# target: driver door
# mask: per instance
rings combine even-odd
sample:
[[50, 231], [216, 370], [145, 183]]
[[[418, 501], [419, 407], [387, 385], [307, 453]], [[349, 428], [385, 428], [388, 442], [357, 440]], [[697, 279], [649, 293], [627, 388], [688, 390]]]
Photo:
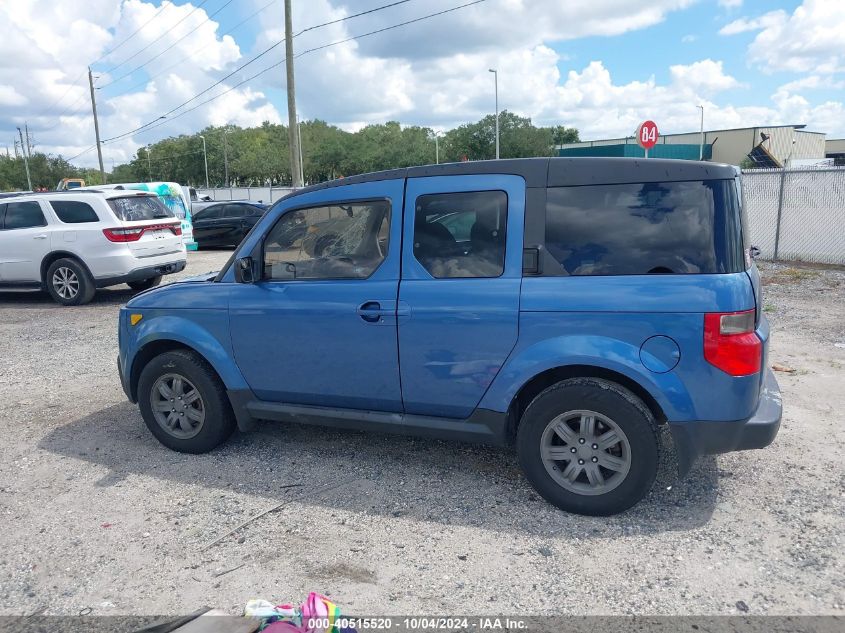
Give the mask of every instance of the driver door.
[[232, 284], [229, 312], [234, 356], [252, 391], [259, 399], [283, 403], [392, 412], [402, 412], [398, 357], [396, 305], [398, 291], [402, 221], [403, 179], [330, 188], [297, 197], [272, 209], [262, 222], [267, 224], [262, 250], [262, 277], [254, 284]]

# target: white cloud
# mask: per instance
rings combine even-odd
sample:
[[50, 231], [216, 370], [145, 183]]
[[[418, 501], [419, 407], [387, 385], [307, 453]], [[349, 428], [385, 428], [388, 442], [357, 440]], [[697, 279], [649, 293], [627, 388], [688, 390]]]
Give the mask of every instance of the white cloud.
[[718, 0], [718, 5], [724, 8], [731, 9], [735, 9], [741, 7], [743, 3], [743, 0]]
[[742, 18], [730, 23], [721, 29], [720, 34], [731, 35], [748, 31], [760, 31], [749, 46], [748, 53], [749, 60], [767, 72], [784, 71], [828, 74], [845, 72], [845, 50], [842, 45], [842, 35], [845, 31], [845, 4], [840, 0], [805, 0], [791, 15], [781, 10], [768, 13], [755, 19]]
[[[131, 130], [180, 104], [213, 83], [243, 56], [232, 36], [218, 37], [219, 24], [194, 4], [163, 3], [163, 9], [143, 0], [37, 0], [0, 4], [0, 23], [15, 25], [6, 30], [0, 44], [0, 133], [7, 136], [26, 120], [35, 139], [37, 149], [73, 157], [95, 143], [86, 66], [94, 60], [96, 83], [101, 135], [104, 139]], [[200, 108], [179, 120], [167, 121], [147, 137], [131, 137], [103, 146], [105, 160], [126, 161], [144, 140], [168, 135], [194, 132], [209, 124], [231, 123], [254, 126], [265, 120], [278, 121], [280, 115], [259, 89], [246, 87], [233, 90], [214, 102], [214, 106]], [[138, 77], [119, 77], [161, 53], [147, 68], [150, 75], [158, 75], [137, 88]], [[231, 83], [220, 86], [186, 107], [224, 91]], [[97, 159], [93, 151], [80, 158], [78, 163], [92, 165]], [[160, 72], [189, 55], [170, 72]]]
[[[707, 128], [806, 122], [815, 129], [845, 135], [845, 119], [840, 102], [813, 103], [807, 91], [837, 86], [824, 69], [783, 84], [772, 96], [753, 106], [731, 106], [726, 91], [746, 88], [715, 58], [674, 65], [667, 53], [668, 79], [659, 81], [649, 72], [621, 84], [601, 60], [569, 62], [561, 42], [584, 36], [609, 37], [656, 24], [694, 0], [560, 2], [556, 0], [491, 0], [484, 4], [296, 57], [297, 103], [302, 118], [319, 118], [352, 130], [369, 123], [394, 120], [444, 129], [493, 112], [493, 78], [486, 69], [499, 69], [499, 107], [532, 117], [537, 124], [562, 124], [578, 127], [584, 139], [631, 134], [643, 118], [653, 118], [666, 133], [698, 130], [698, 104], [704, 104]], [[37, 0], [0, 5], [0, 20], [15, 25], [0, 42], [0, 136], [28, 119], [40, 149], [70, 156], [90, 147], [94, 138], [85, 72], [87, 63], [105, 54], [159, 11], [149, 0]], [[132, 129], [172, 109], [283, 37], [280, 6], [268, 9], [252, 24], [260, 27], [251, 52], [244, 51], [230, 36], [222, 37], [216, 20], [201, 24], [207, 15], [202, 7], [158, 42], [154, 41], [194, 8], [197, 0], [192, 4], [170, 5], [147, 27], [95, 67], [108, 70], [146, 45], [148, 50], [99, 78], [101, 86], [152, 56], [163, 53], [150, 70], [154, 77], [131, 91], [133, 80], [122, 80], [97, 92], [104, 139]], [[151, 130], [105, 146], [105, 157], [120, 162], [130, 158], [140, 144], [170, 135], [195, 133], [206, 125], [232, 123], [244, 126], [288, 119], [283, 96], [274, 107], [265, 96], [284, 88], [284, 66], [278, 66], [257, 79], [177, 119], [180, 109]], [[455, 0], [431, 0], [403, 5], [305, 33], [294, 41], [295, 53], [455, 6]], [[311, 0], [294, 3], [294, 32], [365, 9], [352, 0]], [[809, 18], [780, 11], [732, 22], [722, 29], [723, 34], [758, 32], [749, 53], [764, 34], [775, 29], [793, 46], [792, 22]], [[192, 107], [283, 58], [282, 45], [186, 107]], [[245, 15], [266, 4], [268, 0], [254, 0], [241, 11]], [[761, 60], [754, 62], [776, 69], [781, 57]], [[95, 151], [79, 159], [79, 164], [94, 164]], [[806, 0], [805, 11], [825, 3]], [[180, 37], [196, 26], [198, 31], [180, 41]], [[58, 99], [60, 106], [43, 111]]]
[[681, 38], [681, 42], [684, 43], [692, 43], [698, 40], [699, 39], [697, 35], [693, 34], [686, 34]]
[[776, 27], [784, 22], [787, 18], [786, 12], [782, 10], [775, 10], [755, 18], [740, 18], [729, 23], [720, 29], [719, 34], [729, 36], [747, 32], [760, 30], [772, 27]]

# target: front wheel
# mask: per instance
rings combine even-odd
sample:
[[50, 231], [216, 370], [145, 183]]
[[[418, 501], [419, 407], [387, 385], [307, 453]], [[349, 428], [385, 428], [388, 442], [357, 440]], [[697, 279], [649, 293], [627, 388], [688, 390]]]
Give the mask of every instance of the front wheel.
[[138, 403], [145, 423], [154, 436], [163, 444], [173, 450], [186, 453], [204, 453], [210, 451], [226, 440], [236, 428], [235, 419], [222, 382], [213, 369], [201, 356], [186, 350], [177, 350], [162, 354], [152, 359], [141, 372], [138, 385]]
[[160, 284], [162, 280], [162, 276], [158, 275], [150, 278], [138, 281], [131, 281], [126, 284], [131, 288], [136, 291], [143, 291], [151, 288], [156, 286]]
[[625, 511], [642, 499], [649, 491], [657, 474], [660, 457], [660, 446], [653, 416], [641, 400], [618, 384], [596, 378], [576, 378], [562, 381], [541, 392], [528, 406], [518, 427], [517, 446], [519, 459], [526, 476], [535, 488], [547, 501], [564, 510], [580, 514], [606, 516]]

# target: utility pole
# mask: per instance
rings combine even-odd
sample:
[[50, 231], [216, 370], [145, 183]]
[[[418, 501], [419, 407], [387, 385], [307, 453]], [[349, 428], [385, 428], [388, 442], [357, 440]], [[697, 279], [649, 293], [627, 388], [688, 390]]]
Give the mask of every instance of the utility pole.
[[148, 182], [152, 182], [151, 159], [151, 146], [147, 146], [147, 150], [148, 172]]
[[704, 135], [704, 106], [702, 105], [696, 106], [701, 110], [700, 135], [700, 150], [699, 161], [703, 160]]
[[31, 192], [32, 190], [32, 184], [31, 180], [29, 167], [28, 162], [28, 157], [26, 151], [26, 147], [24, 141], [23, 134], [20, 127], [16, 127], [19, 133], [21, 146], [21, 152], [23, 155], [27, 180], [28, 187]]
[[95, 135], [100, 171], [102, 180], [102, 184], [106, 184], [106, 178], [104, 168], [99, 129], [94, 86], [92, 72], [89, 65], [88, 73], [91, 101], [94, 120]]
[[291, 0], [285, 0], [284, 4], [285, 20], [285, 38], [288, 112], [289, 124], [288, 128], [292, 183], [294, 189], [302, 186], [300, 158], [299, 138], [297, 121], [295, 91], [293, 41]]
[[439, 164], [439, 137], [437, 133], [435, 131], [435, 142], [436, 160], [436, 164]]
[[24, 133], [25, 132], [27, 152], [28, 155], [31, 159], [32, 149], [32, 145], [30, 137], [28, 130], [28, 125], [25, 121]]
[[489, 69], [490, 72], [494, 74], [495, 107], [495, 141], [496, 153], [495, 157], [498, 161], [500, 157], [499, 125], [498, 95], [498, 76], [497, 69]]
[[204, 135], [198, 135], [202, 140], [205, 169], [206, 189], [209, 189], [208, 162], [207, 160], [206, 141]]
[[297, 113], [297, 124], [298, 144], [299, 148], [300, 178], [301, 183], [304, 187], [304, 162], [302, 156], [302, 147], [301, 124]]
[[225, 128], [223, 131], [223, 139], [224, 161], [225, 186], [229, 188], [228, 156], [227, 139], [228, 132]]

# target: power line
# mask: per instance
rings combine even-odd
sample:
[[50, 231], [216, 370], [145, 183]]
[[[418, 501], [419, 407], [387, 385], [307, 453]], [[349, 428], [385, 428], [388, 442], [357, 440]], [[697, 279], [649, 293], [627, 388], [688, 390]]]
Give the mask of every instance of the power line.
[[[141, 130], [149, 131], [187, 114], [219, 98], [265, 73], [283, 64], [286, 60], [284, 59], [267, 67], [248, 78], [237, 83], [226, 90], [172, 117], [167, 116], [220, 84], [225, 78], [163, 115], [134, 130], [106, 139], [102, 143], [111, 142], [132, 135]], [[310, 53], [380, 33], [435, 17], [485, 2], [487, 0], [473, 0], [473, 1], [444, 10], [369, 32], [308, 49], [298, 54], [297, 57]], [[282, 43], [283, 39], [263, 52], [262, 55]], [[241, 67], [251, 64], [257, 57]], [[232, 72], [228, 77], [237, 72], [240, 68]]]
[[169, 6], [175, 6], [171, 3], [163, 2], [161, 7], [159, 9], [149, 20], [145, 22], [115, 47], [105, 52], [98, 58], [89, 64], [91, 66], [97, 63], [120, 48], [130, 40], [145, 27], [152, 22]]
[[[104, 140], [103, 143], [114, 141], [144, 130], [156, 124], [159, 120], [164, 119], [197, 98], [208, 92], [279, 46], [286, 41], [282, 39], [273, 44], [211, 85], [157, 118], [127, 132]], [[410, 0], [399, 0], [379, 7], [307, 28], [301, 31], [294, 36], [319, 28], [361, 16], [409, 2]], [[258, 73], [255, 77], [279, 65], [276, 64]], [[486, 0], [476, 0], [473, 4]], [[218, 97], [230, 91], [227, 91], [218, 95]], [[431, 16], [438, 15], [443, 12]]]
[[338, 23], [354, 18], [373, 13], [385, 9], [404, 4], [413, 0], [400, 0], [389, 4], [381, 6], [355, 14], [347, 16], [327, 22], [309, 27], [298, 32], [293, 37], [297, 37], [309, 31]]
[[67, 159], [65, 161], [70, 162], [83, 155], [95, 149], [96, 149], [96, 145], [93, 145], [74, 156]]
[[[136, 84], [124, 91], [112, 96], [117, 96], [131, 92], [146, 85], [151, 80], [167, 72], [196, 55], [210, 46], [212, 42], [211, 42], [193, 51], [173, 64], [163, 69], [157, 73], [149, 76], [143, 81]], [[230, 34], [251, 19], [274, 4], [279, 0], [272, 0], [254, 12], [224, 33], [220, 37]], [[114, 83], [114, 81], [101, 87], [105, 88]]]
[[172, 31], [180, 24], [190, 17], [204, 5], [209, 1], [207, 0], [200, 0], [200, 2], [185, 16], [164, 32], [154, 40], [110, 69], [104, 72], [110, 73], [148, 49], [159, 41]]
[[136, 67], [117, 78], [110, 81], [102, 86], [98, 86], [98, 89], [105, 88], [129, 76], [161, 56], [191, 35], [208, 22], [235, 0], [227, 0], [224, 4], [219, 7], [216, 11], [208, 15], [202, 22], [175, 41], [169, 46], [157, 54]]
[[383, 28], [359, 35], [340, 40], [324, 45], [312, 48], [302, 52], [295, 56], [298, 58], [306, 54], [370, 36], [397, 28], [428, 19], [462, 9], [467, 7], [485, 2], [487, 0], [474, 0], [474, 1], [434, 13]]

